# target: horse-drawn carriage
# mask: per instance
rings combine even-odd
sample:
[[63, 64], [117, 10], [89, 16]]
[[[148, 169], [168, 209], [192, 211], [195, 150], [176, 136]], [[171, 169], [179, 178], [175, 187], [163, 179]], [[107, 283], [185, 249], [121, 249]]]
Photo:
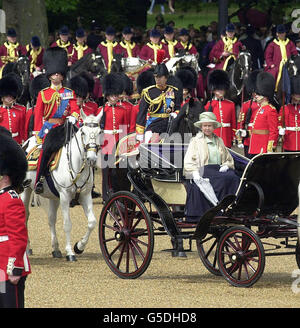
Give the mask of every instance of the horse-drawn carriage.
[[[298, 267], [300, 263], [298, 243], [298, 230], [300, 226], [297, 220], [297, 215], [292, 214], [298, 206], [298, 187], [300, 175], [300, 153], [283, 153], [261, 154], [250, 160], [231, 150], [235, 162], [236, 172], [240, 177], [240, 185], [235, 195], [229, 195], [205, 213], [198, 223], [188, 223], [185, 218], [184, 206], [186, 201], [185, 180], [182, 173], [183, 160], [188, 144], [140, 144], [139, 155], [128, 157], [128, 175], [133, 187], [133, 192], [119, 191], [111, 196], [102, 209], [99, 222], [99, 243], [104, 258], [110, 269], [121, 278], [136, 278], [142, 275], [150, 264], [154, 246], [154, 235], [169, 235], [173, 246], [172, 256], [185, 256], [184, 240], [188, 240], [191, 251], [192, 240], [196, 240], [198, 254], [205, 267], [214, 275], [222, 275], [233, 286], [248, 287], [258, 281], [264, 270], [266, 256], [295, 254]], [[268, 238], [283, 239], [278, 243], [261, 241]], [[281, 251], [285, 247], [289, 251]]]

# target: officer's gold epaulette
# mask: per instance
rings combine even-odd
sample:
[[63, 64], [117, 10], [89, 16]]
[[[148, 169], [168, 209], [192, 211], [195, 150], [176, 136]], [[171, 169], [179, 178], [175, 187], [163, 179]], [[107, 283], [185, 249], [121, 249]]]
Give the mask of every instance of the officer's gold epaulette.
[[167, 84], [168, 87], [172, 87], [173, 88], [177, 91], [178, 91], [178, 88], [172, 85]]
[[155, 87], [155, 85], [150, 85], [152, 86], [147, 87], [142, 90], [141, 97], [146, 94], [148, 94], [149, 90]]

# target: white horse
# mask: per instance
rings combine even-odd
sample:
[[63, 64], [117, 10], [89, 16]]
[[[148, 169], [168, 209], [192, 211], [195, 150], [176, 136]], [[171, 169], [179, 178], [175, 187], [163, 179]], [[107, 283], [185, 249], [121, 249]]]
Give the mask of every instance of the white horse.
[[[48, 219], [51, 235], [52, 253], [53, 257], [62, 257], [57, 238], [55, 225], [56, 223], [58, 206], [61, 205], [64, 224], [64, 229], [66, 236], [66, 257], [68, 261], [76, 261], [76, 257], [74, 253], [81, 254], [84, 250], [90, 235], [96, 224], [96, 218], [93, 212], [93, 203], [91, 193], [93, 185], [93, 167], [96, 163], [98, 150], [100, 141], [100, 120], [102, 112], [96, 117], [92, 115], [86, 116], [81, 110], [81, 116], [83, 120], [83, 124], [73, 136], [67, 144], [63, 146], [57, 167], [50, 173], [54, 185], [60, 197], [55, 196], [50, 189], [48, 183], [44, 182], [44, 192], [40, 195], [49, 200]], [[88, 221], [88, 228], [86, 233], [80, 241], [75, 244], [73, 253], [71, 242], [71, 230], [72, 226], [69, 207], [70, 201], [79, 193], [78, 201], [82, 206]], [[28, 222], [29, 214], [30, 197], [34, 187], [36, 176], [36, 171], [28, 171], [25, 179], [31, 179], [30, 186], [27, 187], [21, 195], [23, 201], [26, 209], [26, 216]], [[32, 149], [32, 145], [35, 144], [35, 135], [24, 144], [23, 148]]]
[[180, 67], [185, 66], [190, 66], [198, 73], [200, 72], [200, 68], [198, 64], [198, 61], [196, 56], [192, 54], [188, 54], [184, 55], [176, 55], [168, 60], [165, 64], [168, 69], [169, 73], [175, 75], [176, 72]]

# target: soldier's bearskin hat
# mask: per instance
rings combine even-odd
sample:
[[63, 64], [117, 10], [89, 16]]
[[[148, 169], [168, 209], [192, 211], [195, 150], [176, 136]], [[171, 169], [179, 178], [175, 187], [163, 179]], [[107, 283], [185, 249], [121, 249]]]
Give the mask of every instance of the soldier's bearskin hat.
[[154, 76], [153, 71], [152, 69], [147, 69], [149, 70], [144, 71], [138, 75], [136, 82], [137, 86], [137, 90], [139, 94], [141, 94], [143, 89], [144, 89], [152, 85], [155, 85], [155, 80]]
[[298, 75], [291, 77], [291, 94], [295, 94], [299, 95], [300, 93], [300, 76]]
[[194, 69], [194, 75], [191, 67], [192, 70], [184, 68], [178, 70], [175, 75], [178, 79], [179, 78], [182, 83], [182, 87], [185, 89], [191, 90], [195, 88], [197, 83], [197, 74]]
[[256, 80], [256, 92], [257, 94], [268, 98], [268, 100], [272, 100], [274, 96], [275, 86], [275, 79], [270, 73], [266, 72], [263, 71], [258, 74]]
[[133, 83], [131, 79], [123, 72], [120, 72], [116, 74], [119, 74], [121, 79], [122, 79], [124, 86], [123, 84], [124, 89], [124, 93], [125, 92], [127, 96], [129, 96], [133, 94]]
[[120, 95], [123, 93], [124, 89], [123, 81], [118, 73], [109, 73], [103, 78], [102, 85], [103, 89], [103, 93], [107, 98], [107, 96], [116, 95]]
[[256, 92], [256, 81], [257, 75], [263, 70], [258, 70], [258, 69], [251, 72], [248, 77], [245, 81], [245, 86], [247, 93], [251, 94], [250, 95], [255, 92]]
[[50, 82], [48, 78], [47, 78], [45, 74], [40, 74], [34, 78], [31, 82], [29, 88], [30, 95], [33, 101], [33, 103], [35, 103], [38, 96], [38, 93], [42, 90], [50, 86]]
[[229, 79], [228, 74], [226, 71], [217, 69], [211, 72], [208, 77], [208, 88], [210, 91], [219, 90], [228, 90], [230, 86], [230, 82]]
[[0, 81], [0, 98], [7, 96], [10, 96], [16, 99], [17, 98], [21, 95], [22, 91], [22, 82], [20, 78], [16, 73], [11, 72], [2, 77]]
[[25, 153], [18, 143], [10, 137], [5, 133], [0, 132], [0, 175], [6, 175], [10, 177], [13, 188], [20, 190], [26, 175], [27, 167], [28, 167]]
[[71, 89], [75, 92], [76, 96], [86, 99], [89, 89], [88, 91], [88, 84], [86, 80], [81, 76], [79, 75], [77, 75], [72, 78], [71, 78], [68, 86]]
[[61, 73], [64, 77], [65, 76], [67, 71], [68, 65], [67, 67], [68, 61], [67, 54], [66, 50], [63, 49], [59, 47], [54, 47], [46, 49], [46, 50], [43, 57], [43, 61], [45, 68], [46, 74], [48, 78], [53, 74], [57, 73]]
[[88, 91], [91, 95], [93, 93], [95, 82], [93, 77], [92, 74], [86, 71], [83, 71], [78, 75], [85, 79], [88, 85]]

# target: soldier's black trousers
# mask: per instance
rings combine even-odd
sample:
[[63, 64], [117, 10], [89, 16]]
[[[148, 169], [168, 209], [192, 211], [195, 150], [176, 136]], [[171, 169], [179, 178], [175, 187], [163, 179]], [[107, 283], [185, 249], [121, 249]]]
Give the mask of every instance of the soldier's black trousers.
[[25, 283], [26, 277], [21, 277], [17, 285], [12, 284], [10, 281], [0, 282], [0, 308], [24, 308], [24, 297]]

